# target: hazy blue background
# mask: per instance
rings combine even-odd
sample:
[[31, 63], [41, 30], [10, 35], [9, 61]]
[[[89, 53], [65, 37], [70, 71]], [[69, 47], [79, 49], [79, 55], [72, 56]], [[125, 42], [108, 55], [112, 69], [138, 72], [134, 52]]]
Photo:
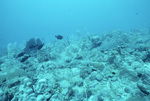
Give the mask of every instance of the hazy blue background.
[[47, 41], [50, 41], [55, 39], [54, 35], [59, 34], [65, 36], [73, 34], [75, 34], [77, 29], [83, 32], [97, 33], [101, 34], [105, 31], [109, 31], [115, 29], [121, 29], [124, 31], [128, 31], [131, 29], [137, 29], [146, 28], [150, 26], [150, 0], [0, 0], [0, 47], [7, 44], [7, 43], [16, 41], [20, 43], [23, 40], [27, 40], [32, 37], [38, 37], [43, 38]]

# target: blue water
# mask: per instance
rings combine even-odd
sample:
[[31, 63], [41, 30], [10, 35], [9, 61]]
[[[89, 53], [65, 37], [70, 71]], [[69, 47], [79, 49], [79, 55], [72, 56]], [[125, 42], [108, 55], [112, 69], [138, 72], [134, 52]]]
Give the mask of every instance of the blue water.
[[38, 37], [43, 38], [48, 42], [50, 42], [55, 39], [55, 35], [59, 34], [64, 36], [68, 36], [76, 33], [77, 30], [80, 30], [83, 35], [85, 32], [96, 33], [101, 34], [101, 33], [113, 30], [120, 29], [124, 31], [130, 31], [131, 29], [135, 29], [150, 28], [150, 0], [0, 0], [0, 47], [4, 46], [11, 42], [15, 42], [19, 43], [30, 38], [34, 37]]

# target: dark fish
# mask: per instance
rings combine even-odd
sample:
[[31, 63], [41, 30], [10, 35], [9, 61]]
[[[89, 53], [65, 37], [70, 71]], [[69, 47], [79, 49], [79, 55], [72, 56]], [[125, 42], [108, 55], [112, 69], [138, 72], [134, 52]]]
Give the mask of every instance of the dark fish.
[[26, 56], [22, 58], [20, 62], [25, 62], [30, 56], [31, 55], [27, 56]]
[[26, 52], [22, 52], [18, 54], [17, 57], [20, 57], [24, 55], [25, 53]]
[[44, 42], [43, 44], [39, 45], [37, 49], [39, 50], [44, 46]]
[[37, 47], [37, 45], [32, 45], [28, 47], [31, 49]]
[[64, 38], [62, 37], [64, 36], [59, 35], [55, 36], [55, 37], [60, 40]]

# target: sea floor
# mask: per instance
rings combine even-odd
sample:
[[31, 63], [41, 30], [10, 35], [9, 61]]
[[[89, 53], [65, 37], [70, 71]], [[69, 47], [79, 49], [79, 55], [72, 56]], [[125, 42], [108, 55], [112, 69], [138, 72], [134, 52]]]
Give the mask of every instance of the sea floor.
[[[22, 55], [18, 55], [23, 52], [25, 48], [16, 49], [12, 48], [10, 43], [8, 46], [6, 53], [1, 53], [0, 62], [0, 101], [150, 101], [150, 36], [150, 31], [144, 31], [136, 30], [126, 33], [119, 30], [108, 32], [101, 35], [86, 35], [78, 40], [68, 39], [56, 40], [55, 42], [46, 44], [39, 50], [34, 50], [29, 52]], [[27, 56], [29, 57], [25, 61], [21, 60]]]

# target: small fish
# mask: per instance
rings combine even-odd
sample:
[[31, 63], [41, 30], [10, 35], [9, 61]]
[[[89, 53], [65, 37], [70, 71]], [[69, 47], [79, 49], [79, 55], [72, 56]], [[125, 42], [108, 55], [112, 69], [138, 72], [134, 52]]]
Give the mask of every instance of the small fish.
[[24, 55], [25, 53], [26, 52], [22, 52], [18, 54], [17, 57], [20, 57]]
[[20, 62], [25, 62], [30, 56], [31, 55], [27, 56], [26, 56], [22, 58]]
[[44, 46], [44, 42], [43, 44], [39, 45], [37, 49], [39, 50]]
[[55, 36], [55, 37], [60, 40], [64, 38], [62, 37], [64, 36], [59, 35]]
[[37, 45], [32, 45], [28, 47], [31, 49], [37, 47]]

